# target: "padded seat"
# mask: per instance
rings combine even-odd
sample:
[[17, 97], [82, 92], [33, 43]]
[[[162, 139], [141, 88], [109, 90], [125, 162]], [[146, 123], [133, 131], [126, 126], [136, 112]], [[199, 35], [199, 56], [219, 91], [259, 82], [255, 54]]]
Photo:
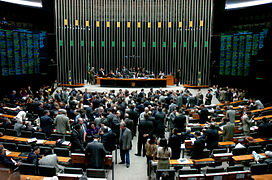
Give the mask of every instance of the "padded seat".
[[233, 156], [243, 155], [247, 154], [247, 148], [243, 147], [245, 148], [235, 148], [232, 150]]
[[69, 149], [65, 148], [61, 148], [55, 147], [54, 149], [54, 153], [58, 156], [69, 157], [70, 155]]
[[77, 168], [65, 167], [64, 169], [64, 173], [71, 174], [83, 174], [83, 169], [81, 168]]
[[22, 163], [19, 167], [20, 173], [26, 175], [36, 175], [36, 168], [34, 164]]
[[107, 178], [106, 170], [104, 169], [94, 169], [88, 168], [86, 171], [87, 177], [90, 178]]
[[2, 143], [4, 147], [4, 148], [8, 149], [10, 151], [16, 151], [17, 149], [17, 144], [15, 143], [4, 142]]
[[231, 166], [227, 167], [227, 172], [240, 171], [244, 171], [244, 166], [242, 165], [234, 165], [236, 166]]
[[257, 175], [264, 174], [268, 173], [268, 165], [264, 163], [262, 164], [255, 164], [251, 165], [250, 170], [251, 170], [251, 174], [253, 175]]
[[40, 176], [51, 177], [55, 176], [56, 174], [56, 168], [54, 166], [40, 165], [38, 167], [38, 171]]
[[222, 167], [218, 167], [212, 168], [214, 167], [211, 167], [207, 168], [206, 174], [207, 173], [216, 173], [225, 172], [225, 169]]

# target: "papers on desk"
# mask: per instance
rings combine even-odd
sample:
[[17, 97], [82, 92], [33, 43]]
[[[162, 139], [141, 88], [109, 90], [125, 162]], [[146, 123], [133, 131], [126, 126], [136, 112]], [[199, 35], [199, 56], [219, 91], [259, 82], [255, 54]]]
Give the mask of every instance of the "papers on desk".
[[36, 144], [44, 144], [45, 142], [45, 140], [37, 140]]
[[189, 163], [188, 159], [184, 158], [181, 158], [177, 160], [180, 164], [184, 164], [187, 163], [185, 164]]
[[258, 127], [257, 126], [253, 126], [249, 128], [251, 129], [249, 130], [253, 131], [258, 130]]
[[31, 138], [26, 141], [29, 143], [36, 142], [37, 140], [37, 138]]
[[224, 117], [224, 114], [218, 114], [219, 117]]
[[68, 146], [70, 143], [70, 141], [65, 141], [61, 144], [64, 145]]
[[6, 151], [6, 155], [9, 155], [11, 152], [7, 150]]
[[185, 144], [181, 144], [180, 148], [183, 149], [185, 149]]
[[190, 138], [191, 142], [192, 140], [192, 145], [195, 143], [193, 142], [197, 140], [194, 138]]

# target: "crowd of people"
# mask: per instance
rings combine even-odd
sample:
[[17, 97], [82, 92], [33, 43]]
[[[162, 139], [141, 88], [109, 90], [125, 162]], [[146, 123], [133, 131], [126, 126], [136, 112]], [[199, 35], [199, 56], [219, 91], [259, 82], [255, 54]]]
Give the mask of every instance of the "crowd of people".
[[[219, 140], [226, 141], [231, 140], [234, 134], [237, 111], [230, 105], [225, 105], [226, 114], [217, 126], [216, 120], [224, 111], [218, 106], [212, 106], [212, 98], [217, 98], [222, 102], [231, 102], [235, 100], [245, 100], [246, 105], [240, 112], [241, 126], [245, 136], [250, 136], [250, 128], [253, 117], [250, 111], [254, 109], [260, 109], [264, 108], [260, 100], [246, 100], [248, 98], [246, 92], [235, 89], [228, 88], [218, 88], [215, 86], [208, 90], [207, 94], [203, 95], [200, 88], [194, 96], [187, 87], [183, 90], [153, 90], [152, 88], [146, 93], [143, 88], [139, 93], [137, 90], [131, 91], [120, 89], [117, 93], [113, 90], [109, 92], [90, 92], [67, 88], [59, 89], [52, 93], [51, 87], [42, 87], [37, 91], [33, 92], [30, 87], [18, 94], [14, 90], [10, 96], [4, 98], [4, 102], [16, 103], [20, 102], [21, 105], [17, 110], [16, 122], [14, 126], [9, 119], [4, 119], [0, 122], [0, 126], [8, 129], [13, 127], [19, 137], [21, 130], [34, 131], [41, 131], [45, 133], [48, 139], [53, 132], [63, 135], [64, 140], [66, 134], [71, 134], [71, 152], [85, 153], [88, 160], [88, 167], [95, 168], [103, 168], [105, 155], [110, 154], [118, 147], [120, 150], [121, 164], [125, 164], [128, 169], [130, 166], [130, 151], [132, 147], [132, 139], [137, 136], [137, 151], [136, 156], [146, 156], [148, 165], [152, 159], [158, 159], [158, 169], [166, 169], [170, 167], [169, 159], [179, 159], [181, 151], [180, 146], [186, 140], [195, 138], [194, 144], [194, 148], [191, 154], [191, 159], [197, 159], [202, 158], [204, 148], [211, 150], [218, 147]], [[36, 164], [46, 163], [45, 158], [55, 159], [51, 152], [47, 152], [48, 155], [39, 160], [39, 147], [34, 147], [33, 152], [29, 154], [27, 161]], [[190, 111], [195, 111], [199, 116], [198, 124], [206, 124], [201, 131], [197, 131], [192, 134], [189, 121], [190, 117]], [[259, 132], [260, 137], [270, 137], [271, 124], [267, 119], [263, 119], [263, 123], [259, 127]], [[21, 162], [16, 162], [6, 157], [2, 146], [0, 158], [1, 163], [12, 164], [13, 167], [19, 166]], [[37, 114], [37, 118], [32, 123], [26, 119], [26, 114]], [[217, 132], [222, 129], [222, 138]], [[166, 139], [166, 132], [169, 132], [169, 139]], [[60, 170], [60, 166], [55, 166]]]

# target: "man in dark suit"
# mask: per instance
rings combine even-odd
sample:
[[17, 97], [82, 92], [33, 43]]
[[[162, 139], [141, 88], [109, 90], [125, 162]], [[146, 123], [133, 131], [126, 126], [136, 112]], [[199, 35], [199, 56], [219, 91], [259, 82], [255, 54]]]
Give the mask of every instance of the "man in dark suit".
[[181, 143], [181, 135], [178, 135], [178, 129], [174, 128], [172, 131], [172, 135], [170, 136], [168, 146], [170, 147], [172, 151], [172, 155], [171, 159], [179, 159], [180, 157], [181, 148], [180, 150]]
[[33, 152], [29, 153], [27, 160], [27, 163], [34, 164], [36, 166], [38, 166], [38, 159], [42, 157], [40, 154], [40, 148], [37, 146], [36, 145], [33, 149]]
[[204, 124], [208, 121], [209, 111], [208, 112], [207, 108], [205, 108], [203, 104], [201, 105], [200, 106], [200, 111], [198, 112], [200, 119], [200, 124]]
[[82, 139], [81, 132], [80, 134], [81, 129], [80, 124], [76, 124], [72, 132], [71, 137], [71, 152], [84, 152], [84, 149]]
[[99, 78], [100, 77], [104, 77], [105, 75], [104, 69], [102, 68], [101, 67], [98, 73]]
[[186, 117], [182, 114], [182, 110], [180, 108], [179, 113], [179, 115], [175, 117], [174, 122], [175, 128], [177, 128], [179, 132], [184, 132], [185, 130]]
[[203, 151], [205, 147], [205, 139], [203, 139], [200, 132], [198, 131], [196, 131], [195, 134], [196, 137], [196, 141], [194, 141], [194, 147], [192, 152], [192, 156], [191, 159], [201, 159], [203, 156]]
[[263, 122], [259, 125], [258, 132], [258, 137], [263, 138], [268, 138], [272, 137], [272, 132], [271, 134], [272, 129], [272, 125], [268, 120], [267, 118], [263, 118], [262, 121]]
[[153, 124], [154, 128], [154, 132], [153, 133], [159, 137], [162, 138], [166, 137], [165, 136], [165, 123], [166, 115], [163, 111], [162, 113], [162, 108], [158, 108], [158, 112], [155, 115], [155, 123]]
[[205, 131], [207, 132], [205, 132], [203, 137], [205, 138], [207, 145], [207, 149], [212, 150], [218, 147], [219, 135], [218, 131], [219, 130], [215, 129], [215, 125], [213, 122], [210, 126], [210, 128]]
[[121, 162], [118, 164], [125, 164], [126, 162], [126, 166], [128, 169], [130, 165], [130, 161], [129, 152], [132, 147], [132, 142], [131, 144], [132, 136], [131, 132], [127, 127], [126, 129], [126, 125], [123, 121], [121, 124], [120, 122], [120, 140], [119, 138], [120, 146], [120, 150]]
[[21, 165], [21, 162], [17, 162], [15, 161], [11, 158], [6, 156], [5, 152], [4, 147], [0, 147], [0, 164], [4, 165], [6, 167], [11, 169], [15, 169], [17, 167]]
[[53, 125], [54, 121], [49, 115], [50, 115], [50, 112], [47, 110], [44, 111], [44, 116], [41, 117], [40, 122], [41, 125], [40, 125], [42, 129], [42, 132], [46, 134], [47, 137], [49, 137], [53, 129]]
[[205, 105], [211, 105], [212, 97], [211, 91], [209, 89], [208, 91], [205, 98]]
[[89, 168], [102, 169], [104, 168], [104, 164], [105, 154], [108, 152], [105, 149], [103, 144], [99, 142], [99, 135], [94, 135], [94, 141], [87, 144], [85, 153], [86, 157], [88, 160], [88, 166]]
[[132, 131], [132, 135], [135, 136], [136, 134], [136, 129], [138, 122], [139, 115], [138, 114], [136, 110], [135, 112], [133, 105], [129, 105], [130, 110], [127, 112], [129, 116], [129, 118], [133, 120], [133, 129], [130, 131]]
[[138, 140], [138, 153], [134, 154], [137, 156], [141, 156], [142, 146], [143, 148], [143, 155], [144, 157], [146, 153], [145, 146], [147, 140], [149, 135], [151, 135], [153, 128], [153, 122], [149, 120], [148, 115], [149, 114], [144, 114], [144, 119], [140, 121], [138, 128], [139, 133]]
[[108, 152], [113, 152], [111, 151], [115, 150], [116, 146], [115, 144], [116, 140], [116, 135], [111, 129], [109, 132], [109, 128], [105, 126], [104, 127], [103, 133], [104, 133], [102, 137], [102, 142], [105, 148]]

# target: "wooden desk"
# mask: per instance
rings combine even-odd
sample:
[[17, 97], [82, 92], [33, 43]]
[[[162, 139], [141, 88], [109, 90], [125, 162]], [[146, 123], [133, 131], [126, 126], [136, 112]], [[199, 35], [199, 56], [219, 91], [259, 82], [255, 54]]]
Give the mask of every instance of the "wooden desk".
[[203, 158], [205, 159], [193, 160], [195, 166], [196, 165], [201, 165], [214, 163], [216, 161], [212, 158]]
[[218, 143], [219, 147], [228, 146], [234, 146], [235, 144], [235, 143], [231, 141], [227, 141], [225, 142], [220, 142]]
[[[28, 157], [22, 156], [18, 156], [22, 153], [20, 152], [15, 152], [11, 151], [11, 153], [7, 155], [7, 157], [18, 158], [26, 159]], [[58, 156], [58, 158], [59, 162], [66, 163], [68, 163], [71, 158], [69, 157], [64, 157]]]
[[167, 79], [151, 78], [153, 79], [142, 79], [138, 78], [132, 79], [134, 78], [128, 79], [122, 78], [97, 78], [97, 80], [99, 79], [100, 81], [100, 86], [103, 87], [166, 87], [167, 85]]
[[[242, 161], [247, 161], [252, 160], [255, 158], [251, 155], [253, 154], [248, 154], [250, 155], [245, 155], [233, 156], [232, 159], [233, 159], [235, 163]], [[263, 157], [267, 158], [265, 154], [264, 153], [260, 153], [260, 155], [265, 156]]]
[[13, 119], [13, 118], [17, 117], [13, 115], [1, 114], [0, 113], [0, 117], [4, 117]]
[[[192, 159], [184, 158], [188, 161], [181, 162], [176, 159], [174, 159], [170, 160], [170, 164], [171, 166], [186, 165], [193, 165], [193, 160]], [[159, 160], [154, 160], [156, 161], [152, 161], [152, 165], [155, 166], [157, 165], [158, 161]]]
[[1, 137], [0, 138], [1, 139], [6, 140], [13, 141], [17, 138], [13, 136], [9, 136], [5, 135]]
[[271, 110], [272, 108], [272, 106], [268, 107], [267, 107], [263, 109], [252, 110], [251, 112], [253, 113], [258, 112], [269, 110]]
[[48, 145], [54, 145], [55, 146], [56, 145], [56, 141], [46, 141], [45, 144]]
[[251, 177], [255, 180], [271, 180], [272, 178], [272, 174], [265, 174], [263, 175], [254, 175]]
[[28, 177], [31, 179], [29, 180], [42, 180], [45, 178], [43, 176], [39, 176], [27, 175], [20, 175], [21, 180], [26, 180], [27, 176]]
[[213, 154], [213, 159], [217, 162], [221, 162], [230, 161], [232, 158], [233, 154], [231, 153], [220, 153], [218, 154]]
[[257, 120], [262, 120], [264, 118], [271, 119], [272, 117], [272, 115], [266, 115], [268, 116], [263, 116], [254, 118], [254, 120], [259, 121]]

